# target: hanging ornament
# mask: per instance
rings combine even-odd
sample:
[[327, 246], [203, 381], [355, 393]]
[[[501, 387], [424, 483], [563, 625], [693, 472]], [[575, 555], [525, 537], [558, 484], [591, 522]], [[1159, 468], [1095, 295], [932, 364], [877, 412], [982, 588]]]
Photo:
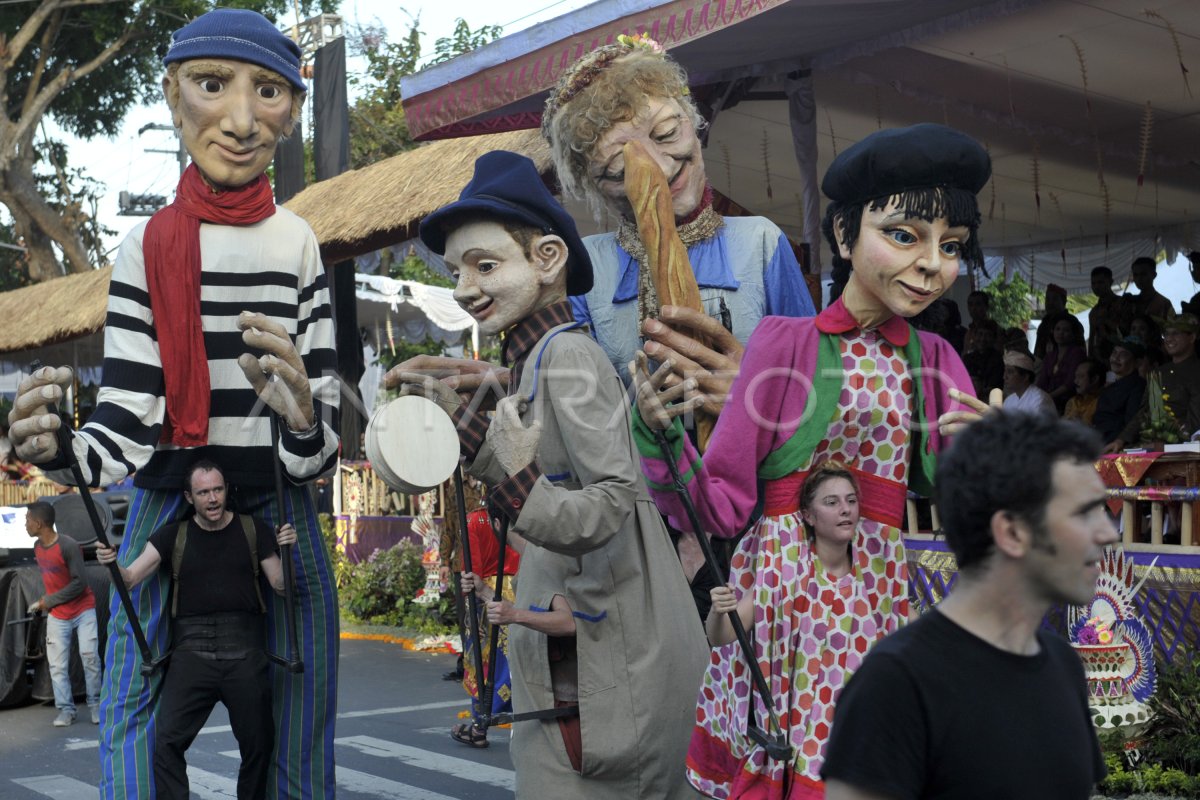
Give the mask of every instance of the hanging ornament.
[[761, 146], [764, 168], [766, 176], [766, 191], [768, 200], [773, 199], [773, 191], [771, 183], [771, 169], [769, 163], [769, 139], [766, 127], [763, 130]]
[[1040, 184], [1039, 145], [1035, 139], [1033, 146], [1033, 153], [1031, 165], [1031, 169], [1035, 199], [1035, 222], [1040, 225], [1040, 213], [1041, 207]]
[[1170, 35], [1187, 93], [1190, 99], [1192, 96], [1188, 76], [1189, 72], [1183, 61], [1183, 56], [1182, 49], [1177, 32], [1172, 22], [1159, 13], [1148, 9], [1142, 11], [1148, 18], [1161, 20]]
[[1144, 109], [1139, 138], [1139, 151], [1137, 184], [1138, 190], [1135, 194], [1134, 204], [1136, 205], [1138, 195], [1144, 183], [1147, 162], [1150, 150], [1154, 120], [1153, 110], [1151, 102], [1147, 100]]

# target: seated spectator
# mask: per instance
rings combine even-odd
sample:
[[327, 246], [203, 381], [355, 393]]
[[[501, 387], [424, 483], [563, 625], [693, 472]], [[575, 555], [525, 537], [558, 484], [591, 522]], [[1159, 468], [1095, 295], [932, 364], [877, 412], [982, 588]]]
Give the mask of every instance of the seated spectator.
[[1167, 357], [1163, 350], [1163, 336], [1158, 322], [1147, 314], [1137, 314], [1131, 317], [1127, 334], [1140, 340], [1145, 348], [1145, 356], [1140, 367], [1142, 376], [1146, 377], [1149, 370], [1156, 368], [1167, 361]]
[[1122, 299], [1112, 291], [1113, 277], [1111, 269], [1106, 266], [1098, 266], [1091, 271], [1091, 290], [1097, 297], [1097, 303], [1089, 312], [1088, 352], [1090, 357], [1097, 359], [1102, 363], [1107, 363], [1114, 342], [1120, 339], [1120, 322], [1122, 311]]
[[1085, 425], [1091, 426], [1100, 395], [1105, 383], [1106, 369], [1102, 363], [1094, 359], [1086, 359], [1078, 365], [1075, 371], [1075, 394], [1066, 404], [1063, 418], [1078, 421]]
[[[972, 381], [976, 395], [980, 399], [987, 398], [991, 389], [1002, 388], [1004, 371], [1003, 354], [999, 348], [998, 336], [1000, 328], [993, 322], [990, 327], [982, 326], [968, 330], [968, 336], [974, 348], [963, 355], [963, 362]], [[974, 329], [974, 336], [970, 335]]]
[[1053, 328], [1060, 318], [1070, 317], [1067, 311], [1067, 293], [1064, 288], [1056, 284], [1048, 284], [1045, 293], [1045, 307], [1041, 322], [1036, 331], [1033, 355], [1036, 360], [1043, 359], [1052, 341]]
[[1047, 392], [1054, 401], [1057, 410], [1061, 414], [1065, 408], [1067, 402], [1075, 393], [1076, 368], [1086, 359], [1082, 338], [1076, 328], [1077, 321], [1070, 317], [1060, 317], [1054, 324], [1052, 332], [1052, 341], [1047, 348], [1037, 379], [1037, 386]]
[[1005, 410], [1017, 410], [1057, 417], [1058, 413], [1053, 400], [1049, 394], [1034, 384], [1035, 376], [1033, 359], [1029, 354], [1014, 350], [1010, 350], [1004, 354], [1004, 389], [1007, 395], [1004, 400], [1003, 406]]
[[[1200, 363], [1195, 354], [1195, 345], [1200, 322], [1193, 314], [1183, 314], [1168, 320], [1164, 326], [1164, 350], [1170, 361], [1155, 370], [1159, 378], [1165, 404], [1178, 428], [1180, 436], [1187, 438], [1200, 429]], [[1148, 398], [1144, 396], [1139, 412], [1124, 428], [1118, 438], [1106, 446], [1106, 452], [1117, 452], [1131, 443], [1139, 441], [1141, 432], [1152, 422]]]
[[1131, 266], [1132, 281], [1139, 291], [1137, 295], [1124, 294], [1133, 316], [1144, 315], [1163, 320], [1176, 314], [1170, 300], [1157, 291], [1154, 286], [1158, 265], [1153, 257], [1143, 256], [1134, 260]]
[[999, 342], [1000, 333], [999, 324], [990, 318], [990, 296], [986, 292], [977, 290], [970, 293], [967, 300], [967, 307], [971, 320], [964, 337], [963, 355], [985, 348], [984, 343], [990, 341], [991, 348], [996, 348]]
[[910, 320], [911, 324], [919, 330], [926, 331], [937, 335], [949, 342], [954, 349], [961, 354], [966, 330], [961, 323], [961, 314], [956, 303], [948, 297], [941, 297], [936, 300], [926, 309]]
[[1116, 379], [1103, 389], [1097, 402], [1091, 424], [1100, 434], [1106, 445], [1106, 452], [1117, 452], [1120, 448], [1108, 449], [1137, 413], [1145, 391], [1146, 382], [1139, 368], [1145, 359], [1145, 347], [1137, 337], [1129, 336], [1113, 344], [1108, 367]]

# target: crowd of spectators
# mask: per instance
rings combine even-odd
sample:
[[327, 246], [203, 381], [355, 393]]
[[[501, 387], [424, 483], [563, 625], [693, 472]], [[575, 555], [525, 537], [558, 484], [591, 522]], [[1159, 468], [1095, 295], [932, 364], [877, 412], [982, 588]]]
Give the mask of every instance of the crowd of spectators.
[[[987, 398], [993, 389], [1003, 390], [1005, 408], [1018, 408], [1077, 420], [1098, 430], [1106, 444], [1106, 452], [1161, 445], [1164, 423], [1176, 440], [1187, 440], [1200, 430], [1200, 364], [1196, 350], [1200, 321], [1200, 293], [1178, 309], [1153, 287], [1156, 273], [1154, 259], [1138, 258], [1131, 265], [1132, 283], [1139, 293], [1117, 294], [1113, 291], [1113, 273], [1107, 266], [1096, 267], [1091, 274], [1091, 288], [1098, 301], [1088, 313], [1088, 335], [1078, 318], [1067, 311], [1067, 290], [1052, 283], [1046, 289], [1045, 310], [1030, 348], [1026, 330], [1002, 328], [991, 316], [990, 294], [973, 290], [966, 300], [970, 324], [954, 331], [958, 313], [942, 313], [938, 319], [944, 329], [926, 324], [958, 348], [979, 398]], [[1146, 395], [1150, 385], [1163, 392], [1163, 412]], [[1200, 284], [1200, 251], [1189, 254], [1194, 279]]]

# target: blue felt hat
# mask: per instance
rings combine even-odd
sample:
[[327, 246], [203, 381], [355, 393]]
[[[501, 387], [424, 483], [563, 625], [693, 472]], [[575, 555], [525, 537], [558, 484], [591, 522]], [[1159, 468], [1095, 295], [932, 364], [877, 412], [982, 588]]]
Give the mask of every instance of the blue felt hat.
[[421, 222], [419, 232], [422, 242], [440, 256], [445, 253], [447, 235], [454, 219], [469, 215], [501, 218], [515, 221], [561, 237], [568, 247], [567, 290], [569, 295], [583, 295], [593, 287], [593, 273], [590, 258], [572, 218], [555, 199], [543, 182], [533, 162], [524, 155], [498, 149], [477, 158], [473, 177], [460, 194], [459, 200], [434, 211]]
[[217, 8], [202, 15], [175, 32], [167, 54], [163, 60], [164, 65], [201, 58], [231, 59], [251, 63], [273, 71], [281, 75], [300, 92], [308, 91], [300, 74], [300, 49], [296, 42], [285, 35], [263, 16], [257, 12], [243, 9]]

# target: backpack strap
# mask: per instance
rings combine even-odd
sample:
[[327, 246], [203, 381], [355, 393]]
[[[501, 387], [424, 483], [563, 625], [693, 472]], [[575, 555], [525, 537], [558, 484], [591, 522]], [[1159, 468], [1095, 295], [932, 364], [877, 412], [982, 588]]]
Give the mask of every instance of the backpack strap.
[[[243, 531], [246, 538], [250, 554], [255, 591], [261, 614], [267, 611], [259, 579], [260, 571], [260, 564], [257, 552], [257, 537], [253, 518], [247, 515], [240, 515]], [[172, 553], [171, 618], [177, 617], [178, 587], [180, 571], [187, 539], [188, 521], [180, 522]]]
[[178, 597], [179, 593], [178, 586], [180, 571], [187, 539], [188, 520], [180, 521], [172, 552], [172, 560], [171, 571], [172, 575], [171, 592], [171, 606], [170, 615], [174, 619], [177, 615]]
[[257, 536], [253, 518], [248, 515], [240, 515], [242, 526], [248, 545], [251, 557], [255, 591], [261, 613], [266, 613], [266, 606], [262, 592], [259, 578], [260, 572], [260, 563], [257, 551]]

